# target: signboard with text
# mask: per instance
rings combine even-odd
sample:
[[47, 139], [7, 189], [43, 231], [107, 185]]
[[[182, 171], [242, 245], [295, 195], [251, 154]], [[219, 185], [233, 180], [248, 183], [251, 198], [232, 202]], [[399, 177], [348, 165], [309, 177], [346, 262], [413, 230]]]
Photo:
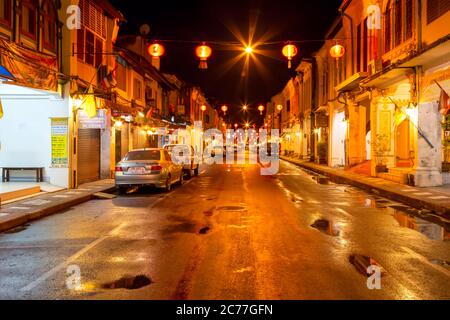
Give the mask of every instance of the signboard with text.
[[51, 118], [51, 134], [52, 156], [52, 168], [68, 168], [69, 161], [68, 156], [68, 135], [69, 131], [68, 120], [67, 118]]
[[81, 110], [78, 112], [78, 116], [79, 128], [82, 129], [106, 129], [106, 110], [98, 110], [97, 115], [96, 117], [90, 118], [88, 116], [85, 111]]

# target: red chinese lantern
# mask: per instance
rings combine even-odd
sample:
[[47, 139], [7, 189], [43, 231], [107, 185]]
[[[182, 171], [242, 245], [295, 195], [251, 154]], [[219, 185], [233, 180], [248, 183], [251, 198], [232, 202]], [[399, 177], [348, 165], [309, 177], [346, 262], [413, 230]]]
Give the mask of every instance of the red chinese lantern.
[[163, 55], [164, 55], [165, 51], [165, 49], [163, 45], [156, 43], [152, 43], [148, 48], [148, 52], [153, 58], [157, 59]]
[[228, 110], [228, 108], [225, 104], [224, 107], [223, 105], [221, 109], [224, 113], [225, 116]]
[[265, 109], [263, 105], [261, 105], [258, 107], [258, 111], [259, 110], [261, 115], [263, 115], [263, 112]]
[[283, 55], [288, 59], [288, 68], [290, 68], [292, 67], [292, 63], [291, 62], [293, 58], [294, 57], [298, 54], [298, 50], [296, 46], [291, 44], [285, 45], [282, 51]]
[[208, 68], [207, 61], [209, 57], [210, 57], [212, 53], [212, 49], [208, 46], [203, 43], [202, 45], [197, 47], [196, 50], [196, 54], [199, 59], [200, 57], [200, 63], [199, 68], [202, 69], [206, 69]]
[[342, 45], [338, 44], [335, 44], [330, 50], [330, 54], [333, 58], [338, 59], [342, 58], [345, 54], [345, 49]]

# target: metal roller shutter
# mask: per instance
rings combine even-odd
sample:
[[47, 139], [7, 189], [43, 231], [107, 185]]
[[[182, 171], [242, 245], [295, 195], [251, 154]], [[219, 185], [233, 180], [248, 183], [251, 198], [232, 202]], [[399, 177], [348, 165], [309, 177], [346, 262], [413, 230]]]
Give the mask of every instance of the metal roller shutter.
[[80, 129], [78, 132], [78, 184], [81, 184], [96, 181], [100, 179], [100, 130], [96, 129]]

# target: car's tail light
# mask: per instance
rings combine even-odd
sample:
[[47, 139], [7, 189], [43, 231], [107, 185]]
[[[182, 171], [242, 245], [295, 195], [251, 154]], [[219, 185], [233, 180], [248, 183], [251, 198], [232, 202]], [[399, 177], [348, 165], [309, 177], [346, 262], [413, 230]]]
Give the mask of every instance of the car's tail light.
[[161, 171], [163, 169], [162, 166], [151, 166], [151, 171]]
[[115, 172], [123, 172], [123, 168], [119, 166], [116, 166], [115, 168]]

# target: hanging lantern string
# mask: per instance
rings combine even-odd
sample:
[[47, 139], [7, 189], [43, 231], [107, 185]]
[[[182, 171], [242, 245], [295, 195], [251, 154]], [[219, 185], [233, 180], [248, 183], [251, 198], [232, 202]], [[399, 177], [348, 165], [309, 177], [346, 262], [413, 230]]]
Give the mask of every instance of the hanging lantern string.
[[[291, 44], [300, 43], [316, 42], [333, 41], [341, 41], [350, 40], [354, 39], [350, 37], [348, 38], [344, 38], [322, 39], [316, 39], [294, 40], [275, 41], [257, 42], [257, 40], [254, 44], [258, 46], [262, 46], [277, 45], [291, 43]], [[243, 44], [237, 41], [211, 41], [187, 40], [165, 39], [158, 39], [153, 42], [176, 43], [197, 44], [201, 44], [205, 42], [209, 44], [215, 45], [234, 46], [242, 46]]]

